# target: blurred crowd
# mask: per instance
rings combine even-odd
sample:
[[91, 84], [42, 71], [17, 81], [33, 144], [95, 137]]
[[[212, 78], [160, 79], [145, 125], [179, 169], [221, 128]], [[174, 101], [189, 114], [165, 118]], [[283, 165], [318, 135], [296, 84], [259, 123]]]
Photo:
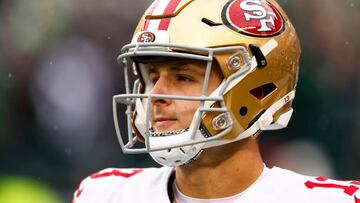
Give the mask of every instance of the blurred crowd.
[[[129, 42], [138, 20], [151, 1], [147, 0], [45, 0], [0, 0], [0, 198], [13, 185], [18, 186], [17, 182], [34, 181], [26, 187], [39, 189], [49, 194], [52, 203], [63, 202], [71, 202], [71, 195], [83, 178], [96, 171], [108, 167], [145, 167], [156, 166], [147, 155], [123, 155], [115, 135], [112, 118], [112, 95], [124, 92], [122, 72], [116, 62], [116, 58], [122, 46]], [[296, 28], [302, 44], [302, 53], [299, 82], [294, 106], [295, 110], [292, 120], [286, 130], [265, 133], [261, 139], [261, 147], [268, 166], [277, 165], [311, 175], [326, 175], [334, 178], [347, 179], [360, 179], [360, 68], [357, 62], [360, 52], [360, 23], [360, 0], [304, 0], [300, 1], [278, 0], [287, 12]]]

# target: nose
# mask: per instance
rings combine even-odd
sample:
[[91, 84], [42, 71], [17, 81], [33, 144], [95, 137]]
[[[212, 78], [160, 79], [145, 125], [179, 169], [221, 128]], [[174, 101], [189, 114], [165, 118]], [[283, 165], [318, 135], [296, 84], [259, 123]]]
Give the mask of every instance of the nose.
[[[171, 82], [164, 76], [160, 76], [156, 82], [155, 83], [152, 90], [151, 89], [150, 94], [170, 94], [171, 84]], [[171, 103], [171, 101], [170, 99], [158, 98], [153, 98], [151, 101], [153, 105], [167, 105]]]

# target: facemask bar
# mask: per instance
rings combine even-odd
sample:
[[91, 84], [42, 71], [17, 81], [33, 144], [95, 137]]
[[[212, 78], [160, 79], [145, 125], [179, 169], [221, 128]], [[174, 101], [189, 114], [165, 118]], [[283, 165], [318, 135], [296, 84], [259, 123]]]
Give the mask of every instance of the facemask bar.
[[[223, 99], [223, 95], [230, 83], [237, 78], [249, 72], [251, 65], [250, 57], [245, 47], [241, 46], [235, 46], [219, 48], [200, 48], [178, 45], [155, 43], [145, 43], [143, 44], [130, 44], [123, 47], [122, 51], [117, 60], [124, 66], [124, 71], [126, 94], [117, 95], [113, 97], [113, 112], [115, 127], [119, 142], [124, 153], [145, 153], [173, 148], [186, 146], [218, 140], [231, 131], [232, 125], [225, 129], [215, 136], [199, 139], [194, 139], [201, 123], [203, 113], [211, 112], [228, 113]], [[130, 93], [130, 88], [128, 74], [128, 68], [132, 67], [131, 57], [148, 56], [175, 57], [199, 60], [207, 62], [204, 81], [201, 96], [189, 96], [149, 94], [139, 94], [139, 81], [134, 82], [133, 94]], [[150, 147], [150, 134], [149, 130], [150, 116], [150, 107], [152, 99], [168, 99], [177, 100], [200, 101], [200, 105], [193, 118], [191, 126], [191, 141], [183, 143], [157, 147]], [[210, 96], [206, 96], [213, 58], [214, 53], [221, 52], [228, 52], [231, 51], [242, 51], [246, 60], [246, 64], [237, 71], [234, 76], [224, 80], [216, 95], [212, 94]], [[137, 99], [146, 99], [145, 106], [146, 110], [145, 128], [145, 132], [141, 133], [145, 140], [145, 148], [133, 148], [137, 140], [136, 136], [132, 130], [132, 116], [134, 107]], [[128, 134], [128, 142], [125, 144], [119, 128], [117, 110], [117, 103], [122, 103], [127, 105], [126, 111]], [[176, 50], [191, 50], [192, 53], [173, 52], [174, 48]], [[215, 101], [220, 104], [220, 108], [210, 108]], [[194, 53], [207, 53], [207, 56], [203, 55], [193, 54]]]

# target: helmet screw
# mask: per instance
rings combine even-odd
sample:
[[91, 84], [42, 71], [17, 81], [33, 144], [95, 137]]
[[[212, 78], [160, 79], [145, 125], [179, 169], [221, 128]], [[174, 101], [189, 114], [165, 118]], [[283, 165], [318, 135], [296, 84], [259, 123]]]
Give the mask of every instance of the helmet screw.
[[241, 67], [241, 63], [242, 61], [239, 56], [233, 56], [235, 57], [231, 57], [228, 62], [229, 65], [231, 69], [236, 70], [240, 68]]
[[212, 121], [212, 126], [214, 130], [222, 130], [228, 128], [231, 124], [232, 126], [232, 122], [230, 118], [227, 113], [223, 113], [215, 117]]
[[261, 60], [261, 65], [264, 66], [266, 65], [266, 60]]

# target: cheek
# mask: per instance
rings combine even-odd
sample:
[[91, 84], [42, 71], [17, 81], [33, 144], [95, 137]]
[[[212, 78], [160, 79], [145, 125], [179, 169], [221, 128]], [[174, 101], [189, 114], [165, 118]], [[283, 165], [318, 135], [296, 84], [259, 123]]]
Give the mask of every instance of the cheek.
[[200, 102], [198, 101], [177, 101], [176, 108], [176, 112], [179, 119], [181, 123], [185, 125], [189, 125], [191, 122], [193, 118], [193, 116], [195, 112], [198, 108], [200, 106]]
[[193, 96], [201, 96], [203, 86], [201, 86], [203, 85], [198, 83], [196, 84], [189, 84], [187, 85], [177, 86], [176, 91], [175, 89], [176, 93], [174, 94], [178, 95]]

